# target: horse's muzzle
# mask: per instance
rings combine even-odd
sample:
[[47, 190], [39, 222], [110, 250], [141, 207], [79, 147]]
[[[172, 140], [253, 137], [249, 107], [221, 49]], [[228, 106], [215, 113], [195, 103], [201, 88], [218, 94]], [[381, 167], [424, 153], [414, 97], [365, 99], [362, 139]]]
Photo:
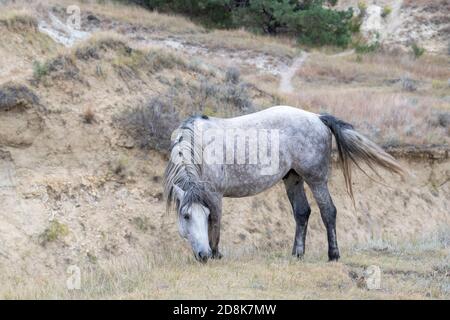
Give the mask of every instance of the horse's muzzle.
[[206, 263], [211, 256], [212, 255], [211, 251], [199, 251], [195, 256], [198, 261], [202, 263]]

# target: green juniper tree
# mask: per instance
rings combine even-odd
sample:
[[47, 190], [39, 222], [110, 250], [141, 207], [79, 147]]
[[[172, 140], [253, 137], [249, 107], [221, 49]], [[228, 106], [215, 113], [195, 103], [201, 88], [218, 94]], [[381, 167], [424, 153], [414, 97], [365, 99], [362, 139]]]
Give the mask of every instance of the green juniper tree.
[[165, 12], [173, 12], [185, 14], [209, 26], [218, 27], [245, 27], [257, 33], [278, 34], [290, 34], [296, 36], [301, 43], [312, 45], [335, 45], [344, 47], [348, 45], [351, 39], [351, 19], [353, 15], [352, 8], [345, 11], [334, 10], [333, 6], [337, 3], [337, 0], [136, 0], [141, 4], [153, 9]]

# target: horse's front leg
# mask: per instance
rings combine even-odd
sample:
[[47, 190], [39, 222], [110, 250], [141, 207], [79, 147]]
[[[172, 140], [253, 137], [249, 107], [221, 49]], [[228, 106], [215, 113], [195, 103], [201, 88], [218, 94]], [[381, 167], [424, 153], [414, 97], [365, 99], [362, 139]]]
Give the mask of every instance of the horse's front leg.
[[222, 258], [222, 254], [219, 251], [220, 232], [221, 214], [221, 207], [219, 211], [220, 212], [211, 212], [209, 219], [208, 228], [209, 241], [210, 247], [212, 251], [212, 257], [210, 257], [214, 259], [218, 259]]

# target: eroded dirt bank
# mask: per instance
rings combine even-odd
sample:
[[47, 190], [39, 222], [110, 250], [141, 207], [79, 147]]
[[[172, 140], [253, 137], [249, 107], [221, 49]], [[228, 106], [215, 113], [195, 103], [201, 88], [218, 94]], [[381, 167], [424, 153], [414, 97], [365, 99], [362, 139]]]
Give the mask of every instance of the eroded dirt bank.
[[[127, 160], [123, 175], [112, 174], [110, 167], [116, 158], [108, 159], [115, 151], [110, 154], [91, 151], [87, 147], [85, 152], [38, 153], [34, 148], [2, 148], [0, 160], [0, 197], [2, 205], [0, 224], [0, 269], [34, 275], [42, 275], [63, 272], [69, 264], [95, 264], [100, 260], [144, 254], [186, 245], [178, 236], [175, 215], [166, 213], [161, 196], [161, 177], [165, 164], [165, 157], [153, 151], [146, 156], [132, 151], [120, 151], [120, 157]], [[404, 182], [391, 175], [384, 175], [386, 187], [376, 183], [355, 170], [354, 189], [356, 197], [356, 211], [345, 191], [342, 173], [334, 164], [331, 179], [331, 192], [338, 210], [338, 235], [341, 246], [346, 246], [370, 241], [413, 238], [449, 225], [449, 184], [450, 170], [448, 152], [431, 152], [433, 159], [428, 155], [424, 158], [401, 155], [396, 150], [401, 162], [411, 174]], [[291, 247], [295, 228], [290, 206], [284, 191], [284, 186], [280, 183], [270, 190], [254, 197], [239, 199], [225, 199], [224, 204], [222, 246], [225, 253], [250, 251], [256, 249], [276, 250]], [[308, 250], [326, 252], [326, 234], [315, 201], [311, 201], [313, 213], [311, 217], [307, 242]], [[185, 254], [190, 256], [190, 249], [186, 247]]]

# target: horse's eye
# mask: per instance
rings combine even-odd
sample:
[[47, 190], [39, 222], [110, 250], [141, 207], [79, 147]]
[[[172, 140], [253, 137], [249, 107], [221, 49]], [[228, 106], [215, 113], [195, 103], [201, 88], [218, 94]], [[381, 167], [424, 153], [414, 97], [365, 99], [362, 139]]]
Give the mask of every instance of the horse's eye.
[[190, 220], [190, 215], [188, 214], [184, 214], [183, 217], [185, 220]]

